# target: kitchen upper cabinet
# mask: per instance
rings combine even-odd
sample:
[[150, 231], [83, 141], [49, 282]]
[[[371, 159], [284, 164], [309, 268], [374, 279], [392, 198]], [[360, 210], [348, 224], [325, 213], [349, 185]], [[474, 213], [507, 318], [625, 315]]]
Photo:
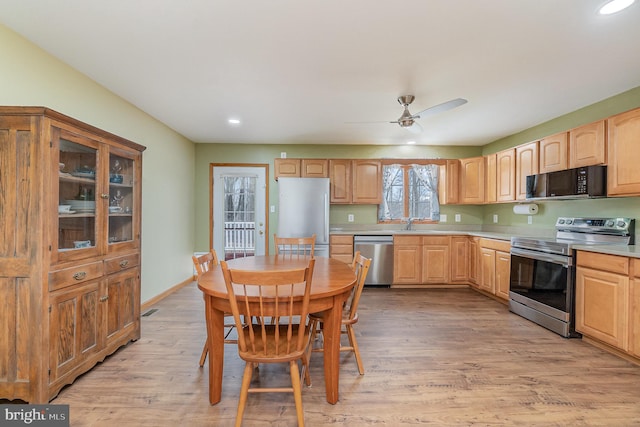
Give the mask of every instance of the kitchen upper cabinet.
[[524, 144], [516, 147], [516, 200], [526, 200], [526, 176], [538, 173], [539, 158], [538, 157], [538, 140], [530, 143]]
[[568, 168], [568, 155], [569, 151], [568, 144], [568, 132], [563, 132], [546, 137], [540, 140], [539, 145], [539, 172], [542, 173], [564, 170]]
[[606, 125], [605, 119], [579, 127], [569, 131], [569, 168], [574, 168], [586, 166], [606, 164], [607, 162]]
[[421, 282], [424, 284], [445, 284], [450, 282], [450, 248], [448, 236], [422, 236], [422, 278]]
[[514, 201], [516, 198], [516, 152], [514, 148], [501, 151], [496, 154], [496, 179], [497, 183], [496, 190], [496, 197], [498, 202], [505, 202]]
[[274, 161], [274, 176], [276, 181], [280, 177], [301, 177], [301, 166], [302, 164], [301, 159], [276, 158]]
[[485, 202], [485, 158], [481, 156], [479, 157], [460, 159], [460, 187], [461, 203], [466, 204], [481, 204]]
[[329, 161], [326, 159], [301, 159], [301, 177], [306, 178], [329, 178], [329, 172], [328, 165]]
[[351, 160], [347, 159], [329, 159], [330, 183], [330, 202], [338, 204], [347, 204], [351, 203], [352, 197]]
[[445, 164], [440, 166], [438, 197], [439, 199], [439, 203], [443, 205], [450, 204], [456, 204], [460, 202], [459, 193], [460, 160], [456, 159], [446, 160]]
[[607, 190], [608, 196], [640, 196], [640, 143], [640, 109], [636, 109], [610, 117], [607, 121], [608, 147]]
[[497, 202], [497, 155], [496, 153], [485, 156], [485, 203], [493, 203]]
[[382, 169], [381, 162], [376, 160], [352, 160], [352, 179], [353, 185], [352, 202], [355, 204], [380, 204], [382, 201]]
[[629, 297], [629, 259], [625, 257], [594, 253], [579, 250], [577, 256], [576, 281], [576, 330], [588, 336], [626, 351], [628, 347]]

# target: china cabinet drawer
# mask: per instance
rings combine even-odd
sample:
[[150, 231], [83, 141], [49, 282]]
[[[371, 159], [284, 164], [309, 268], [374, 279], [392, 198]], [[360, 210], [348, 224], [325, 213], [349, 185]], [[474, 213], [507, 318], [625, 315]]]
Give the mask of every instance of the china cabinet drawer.
[[105, 264], [106, 274], [110, 274], [127, 269], [134, 267], [139, 265], [139, 255], [138, 253], [109, 259], [105, 260]]
[[102, 262], [95, 262], [50, 272], [49, 275], [49, 290], [55, 290], [81, 283], [101, 277], [104, 273], [103, 264]]

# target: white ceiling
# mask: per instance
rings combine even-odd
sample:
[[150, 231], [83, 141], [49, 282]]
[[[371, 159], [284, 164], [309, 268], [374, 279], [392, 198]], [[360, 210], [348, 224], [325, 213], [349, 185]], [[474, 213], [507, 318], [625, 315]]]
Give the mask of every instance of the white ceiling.
[[[353, 144], [398, 144], [413, 138], [419, 144], [442, 145], [483, 145], [640, 85], [640, 2], [623, 12], [603, 17], [595, 12], [605, 0], [242, 0], [94, 0], [0, 0], [0, 22], [159, 120], [194, 142]], [[397, 120], [403, 110], [395, 99], [402, 94], [415, 94], [412, 113], [460, 96], [470, 101], [459, 108], [418, 120], [425, 130], [417, 136], [387, 121]], [[241, 118], [243, 124], [233, 127], [226, 122], [229, 117]], [[374, 121], [382, 123], [344, 123]]]

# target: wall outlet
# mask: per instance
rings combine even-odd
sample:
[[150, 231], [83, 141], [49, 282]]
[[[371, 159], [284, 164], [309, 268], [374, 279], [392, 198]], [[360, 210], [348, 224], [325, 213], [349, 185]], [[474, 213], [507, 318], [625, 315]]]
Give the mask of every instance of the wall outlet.
[[270, 211], [271, 213], [275, 213], [275, 205], [271, 205], [270, 207]]
[[527, 219], [527, 222], [530, 226], [533, 222], [533, 218], [530, 214]]
[[285, 152], [281, 152], [280, 155], [281, 158], [284, 159], [287, 157], [287, 153]]
[[440, 218], [439, 221], [442, 222], [447, 222], [447, 214], [440, 214]]
[[461, 214], [455, 214], [455, 222], [461, 222]]
[[354, 214], [348, 214], [348, 222], [354, 222], [355, 218], [354, 219]]
[[498, 223], [498, 214], [493, 214], [493, 223]]

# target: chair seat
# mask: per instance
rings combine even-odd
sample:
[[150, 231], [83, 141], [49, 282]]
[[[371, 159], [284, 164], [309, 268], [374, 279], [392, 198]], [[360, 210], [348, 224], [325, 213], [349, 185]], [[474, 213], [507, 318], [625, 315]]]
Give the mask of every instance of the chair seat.
[[[304, 349], [297, 351], [293, 348], [285, 354], [282, 354], [287, 345], [294, 347], [294, 344], [288, 342], [288, 325], [264, 325], [264, 331], [267, 336], [265, 352], [265, 346], [262, 340], [254, 340], [255, 347], [246, 352], [239, 351], [240, 357], [246, 361], [256, 363], [281, 363], [286, 361], [299, 359], [304, 352]], [[250, 326], [244, 327], [241, 332], [249, 343], [250, 341], [250, 328], [253, 328], [253, 332], [256, 336], [260, 336], [263, 332], [262, 325], [256, 324]], [[300, 325], [292, 325], [291, 336], [297, 336]], [[304, 341], [309, 342], [310, 329], [305, 326], [304, 337]], [[279, 328], [278, 339], [276, 339], [276, 328]], [[277, 352], [276, 348], [280, 349]]]

